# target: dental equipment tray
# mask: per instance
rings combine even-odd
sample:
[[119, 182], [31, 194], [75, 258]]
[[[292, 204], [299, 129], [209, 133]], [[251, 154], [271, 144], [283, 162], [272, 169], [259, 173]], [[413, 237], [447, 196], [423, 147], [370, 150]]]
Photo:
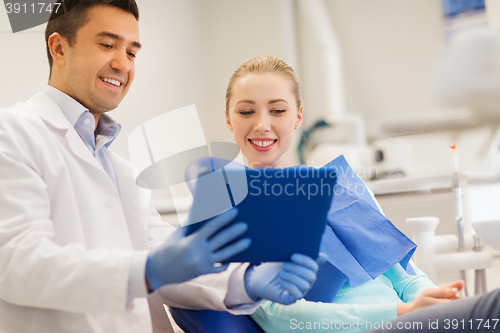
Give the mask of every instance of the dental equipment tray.
[[292, 254], [301, 253], [317, 259], [322, 235], [325, 229], [326, 219], [332, 199], [337, 178], [335, 168], [322, 168], [316, 169], [304, 166], [282, 169], [246, 169], [233, 170], [226, 168], [221, 168], [196, 179], [194, 188], [193, 203], [186, 222], [187, 234], [194, 232], [211, 218], [233, 207], [238, 207], [238, 215], [230, 224], [240, 221], [247, 221], [249, 228], [242, 237], [248, 237], [253, 241], [247, 250], [231, 258], [226, 262], [248, 262], [252, 263], [289, 261]]

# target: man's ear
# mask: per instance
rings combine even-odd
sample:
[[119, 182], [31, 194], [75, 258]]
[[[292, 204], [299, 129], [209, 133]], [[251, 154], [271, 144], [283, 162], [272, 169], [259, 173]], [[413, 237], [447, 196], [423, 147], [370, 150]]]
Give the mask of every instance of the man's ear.
[[50, 35], [47, 42], [49, 50], [53, 60], [53, 65], [56, 64], [60, 66], [64, 65], [66, 60], [65, 57], [65, 51], [68, 44], [66, 39], [58, 33], [54, 31], [54, 33]]
[[224, 112], [226, 120], [226, 124], [228, 128], [231, 132], [233, 132], [233, 128], [230, 120], [226, 111], [225, 109]]

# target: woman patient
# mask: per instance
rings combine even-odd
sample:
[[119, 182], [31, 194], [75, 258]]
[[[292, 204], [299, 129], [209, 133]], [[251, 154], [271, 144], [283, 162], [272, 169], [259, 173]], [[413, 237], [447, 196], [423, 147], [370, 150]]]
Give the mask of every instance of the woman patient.
[[[315, 302], [302, 299], [291, 305], [287, 306], [263, 300], [261, 307], [251, 317], [267, 332], [288, 332], [292, 329], [302, 329], [323, 331], [328, 330], [358, 332], [365, 330], [404, 314], [430, 305], [447, 302], [457, 297], [457, 292], [463, 288], [463, 280], [438, 289], [423, 272], [412, 266], [417, 275], [408, 274], [398, 263], [384, 273], [356, 287], [351, 287], [348, 281], [340, 289], [331, 303]], [[292, 166], [290, 154], [290, 149], [295, 131], [300, 127], [303, 115], [303, 107], [300, 101], [299, 83], [294, 70], [283, 61], [274, 57], [266, 56], [247, 60], [234, 72], [229, 81], [226, 94], [226, 108], [225, 113], [227, 126], [234, 135], [234, 139], [245, 157], [250, 168], [261, 168], [265, 167], [284, 168]], [[328, 277], [324, 280], [315, 283], [328, 283]]]

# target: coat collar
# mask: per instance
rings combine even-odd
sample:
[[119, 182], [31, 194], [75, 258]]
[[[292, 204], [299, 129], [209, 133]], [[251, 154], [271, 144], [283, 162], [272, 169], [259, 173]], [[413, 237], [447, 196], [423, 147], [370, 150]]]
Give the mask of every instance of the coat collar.
[[32, 108], [44, 121], [46, 123], [58, 130], [65, 132], [72, 128], [72, 126], [55, 102], [51, 99], [44, 93], [38, 93], [26, 102], [27, 105], [32, 107]]
[[44, 122], [55, 132], [61, 135], [66, 141], [69, 147], [74, 154], [83, 161], [95, 168], [97, 168], [105, 174], [104, 169], [99, 164], [95, 157], [94, 157], [78, 134], [56, 103], [44, 93], [38, 93], [25, 103], [39, 115]]

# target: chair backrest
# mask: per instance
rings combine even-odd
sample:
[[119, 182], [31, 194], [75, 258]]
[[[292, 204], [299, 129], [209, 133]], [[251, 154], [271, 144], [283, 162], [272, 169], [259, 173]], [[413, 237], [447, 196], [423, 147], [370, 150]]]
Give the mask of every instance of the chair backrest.
[[212, 310], [191, 310], [175, 308], [170, 308], [170, 313], [179, 327], [187, 333], [214, 333], [227, 332], [236, 333], [240, 332], [245, 333], [264, 333], [264, 331], [252, 320], [250, 316], [244, 315], [233, 315], [227, 312], [216, 311]]

